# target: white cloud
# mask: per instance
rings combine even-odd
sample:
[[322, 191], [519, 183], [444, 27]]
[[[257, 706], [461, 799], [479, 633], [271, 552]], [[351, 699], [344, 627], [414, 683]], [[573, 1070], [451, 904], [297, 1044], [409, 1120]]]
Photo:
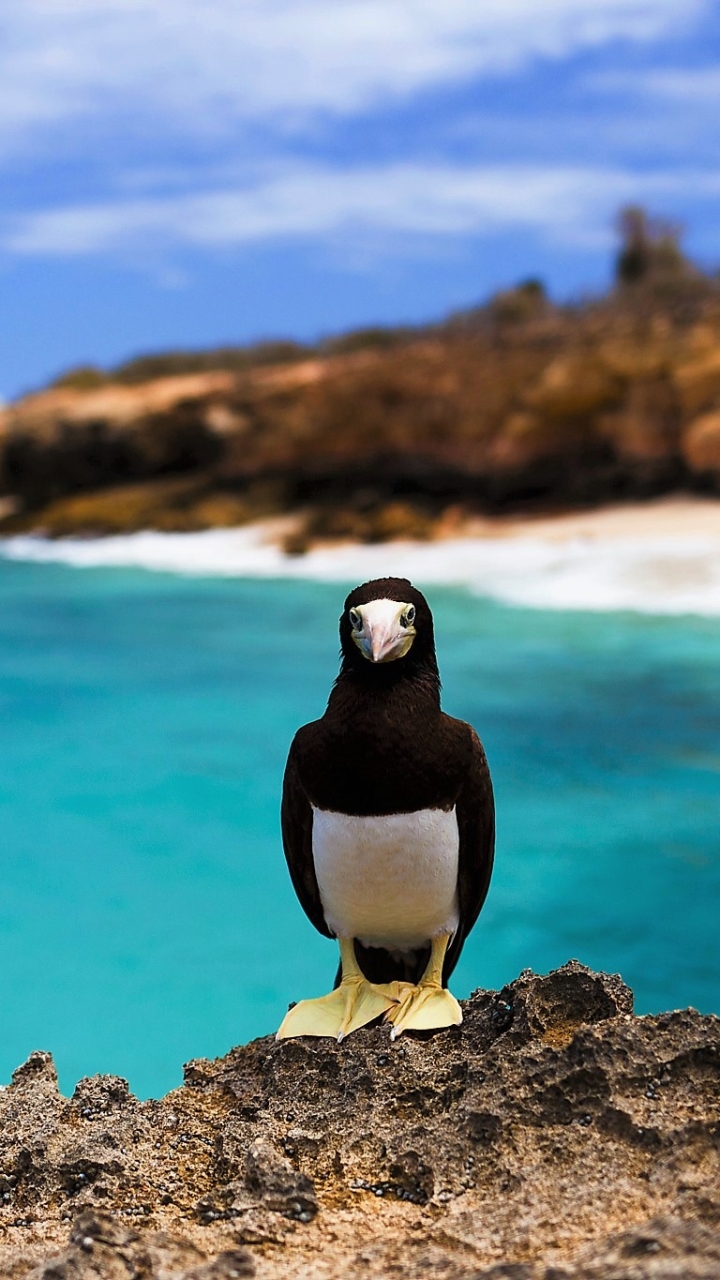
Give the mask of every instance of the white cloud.
[[690, 186], [697, 199], [716, 199], [720, 192], [720, 173], [660, 173], [640, 175], [617, 169], [582, 167], [544, 167], [521, 165], [485, 167], [398, 165], [337, 170], [300, 166], [260, 181], [250, 187], [67, 207], [26, 214], [5, 225], [0, 244], [8, 254], [39, 256], [76, 256], [156, 250], [160, 255], [176, 247], [229, 248], [280, 238], [332, 237], [334, 233], [390, 236], [396, 249], [404, 236], [448, 237], [485, 234], [501, 228], [532, 228], [569, 245], [584, 246], [605, 235], [613, 212], [622, 201], [680, 197]]
[[[141, 118], [149, 132], [172, 125], [178, 130], [227, 130], [242, 122], [306, 112], [353, 113], [465, 78], [512, 69], [538, 57], [560, 58], [617, 38], [648, 41], [691, 21], [705, 6], [705, 0], [487, 0], [211, 0], [4, 0], [0, 7], [3, 40], [0, 55], [0, 134], [6, 145], [59, 122], [83, 122], [89, 129], [101, 118]], [[64, 140], [72, 147], [72, 132]]]
[[601, 89], [620, 89], [625, 92], [658, 97], [695, 106], [708, 105], [714, 106], [720, 103], [720, 65], [694, 69], [669, 69], [645, 72], [639, 75], [607, 75], [594, 77], [592, 84]]

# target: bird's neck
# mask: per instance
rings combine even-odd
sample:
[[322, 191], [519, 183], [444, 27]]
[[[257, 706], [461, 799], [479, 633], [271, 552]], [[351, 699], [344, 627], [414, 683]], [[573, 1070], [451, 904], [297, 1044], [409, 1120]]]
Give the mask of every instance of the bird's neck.
[[341, 670], [330, 695], [328, 711], [354, 717], [376, 716], [430, 717], [440, 712], [440, 683], [436, 663], [416, 663], [412, 668], [398, 668], [393, 662], [382, 666], [369, 666], [367, 671], [356, 666]]

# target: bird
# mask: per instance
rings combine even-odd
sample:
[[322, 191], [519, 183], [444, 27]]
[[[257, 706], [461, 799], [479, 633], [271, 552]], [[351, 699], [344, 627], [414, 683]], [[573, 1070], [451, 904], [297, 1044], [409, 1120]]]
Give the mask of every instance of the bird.
[[281, 809], [283, 847], [293, 887], [308, 918], [321, 934], [337, 940], [341, 957], [334, 988], [328, 995], [292, 1004], [276, 1035], [279, 1040], [302, 1036], [330, 1036], [338, 1041], [380, 1017], [390, 1024], [391, 1039], [411, 1030], [429, 1030], [461, 1024], [463, 1011], [446, 985], [486, 898], [494, 860], [495, 816], [492, 782], [483, 746], [473, 727], [442, 712], [432, 613], [424, 595], [403, 577], [369, 580], [349, 592], [340, 619], [341, 664], [323, 716], [299, 729], [291, 743], [284, 776]]

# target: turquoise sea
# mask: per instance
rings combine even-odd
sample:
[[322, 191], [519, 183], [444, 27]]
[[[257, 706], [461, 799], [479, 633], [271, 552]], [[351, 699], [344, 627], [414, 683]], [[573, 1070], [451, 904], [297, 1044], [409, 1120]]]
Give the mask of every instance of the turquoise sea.
[[[125, 1075], [140, 1096], [158, 1095], [179, 1083], [184, 1060], [224, 1053], [233, 1045], [276, 1028], [289, 1001], [328, 990], [335, 972], [336, 948], [313, 931], [292, 893], [280, 845], [278, 807], [284, 758], [295, 727], [321, 713], [337, 667], [337, 619], [347, 584], [289, 580], [190, 578], [132, 568], [87, 568], [0, 560], [0, 1082], [35, 1048], [53, 1051], [65, 1092], [82, 1076], [99, 1071]], [[689, 1004], [720, 1013], [720, 619], [526, 609], [490, 602], [462, 589], [434, 587], [427, 591], [435, 613], [445, 709], [474, 723], [485, 743], [495, 782], [498, 811], [497, 863], [489, 899], [452, 983], [461, 998], [477, 985], [500, 987], [526, 966], [543, 972], [574, 956], [592, 966], [620, 972], [634, 988], [641, 1013]]]

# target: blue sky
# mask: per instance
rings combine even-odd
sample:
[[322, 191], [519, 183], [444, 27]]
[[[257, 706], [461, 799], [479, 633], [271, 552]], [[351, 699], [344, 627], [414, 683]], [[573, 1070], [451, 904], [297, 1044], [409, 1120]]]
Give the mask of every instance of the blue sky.
[[308, 339], [357, 325], [422, 321], [477, 302], [499, 287], [539, 274], [559, 299], [602, 288], [609, 281], [615, 210], [636, 201], [685, 225], [687, 249], [706, 266], [720, 266], [720, 7], [700, 0], [22, 0], [0, 0], [0, 395], [9, 398], [78, 362], [112, 363], [142, 351], [236, 343], [277, 335]]

